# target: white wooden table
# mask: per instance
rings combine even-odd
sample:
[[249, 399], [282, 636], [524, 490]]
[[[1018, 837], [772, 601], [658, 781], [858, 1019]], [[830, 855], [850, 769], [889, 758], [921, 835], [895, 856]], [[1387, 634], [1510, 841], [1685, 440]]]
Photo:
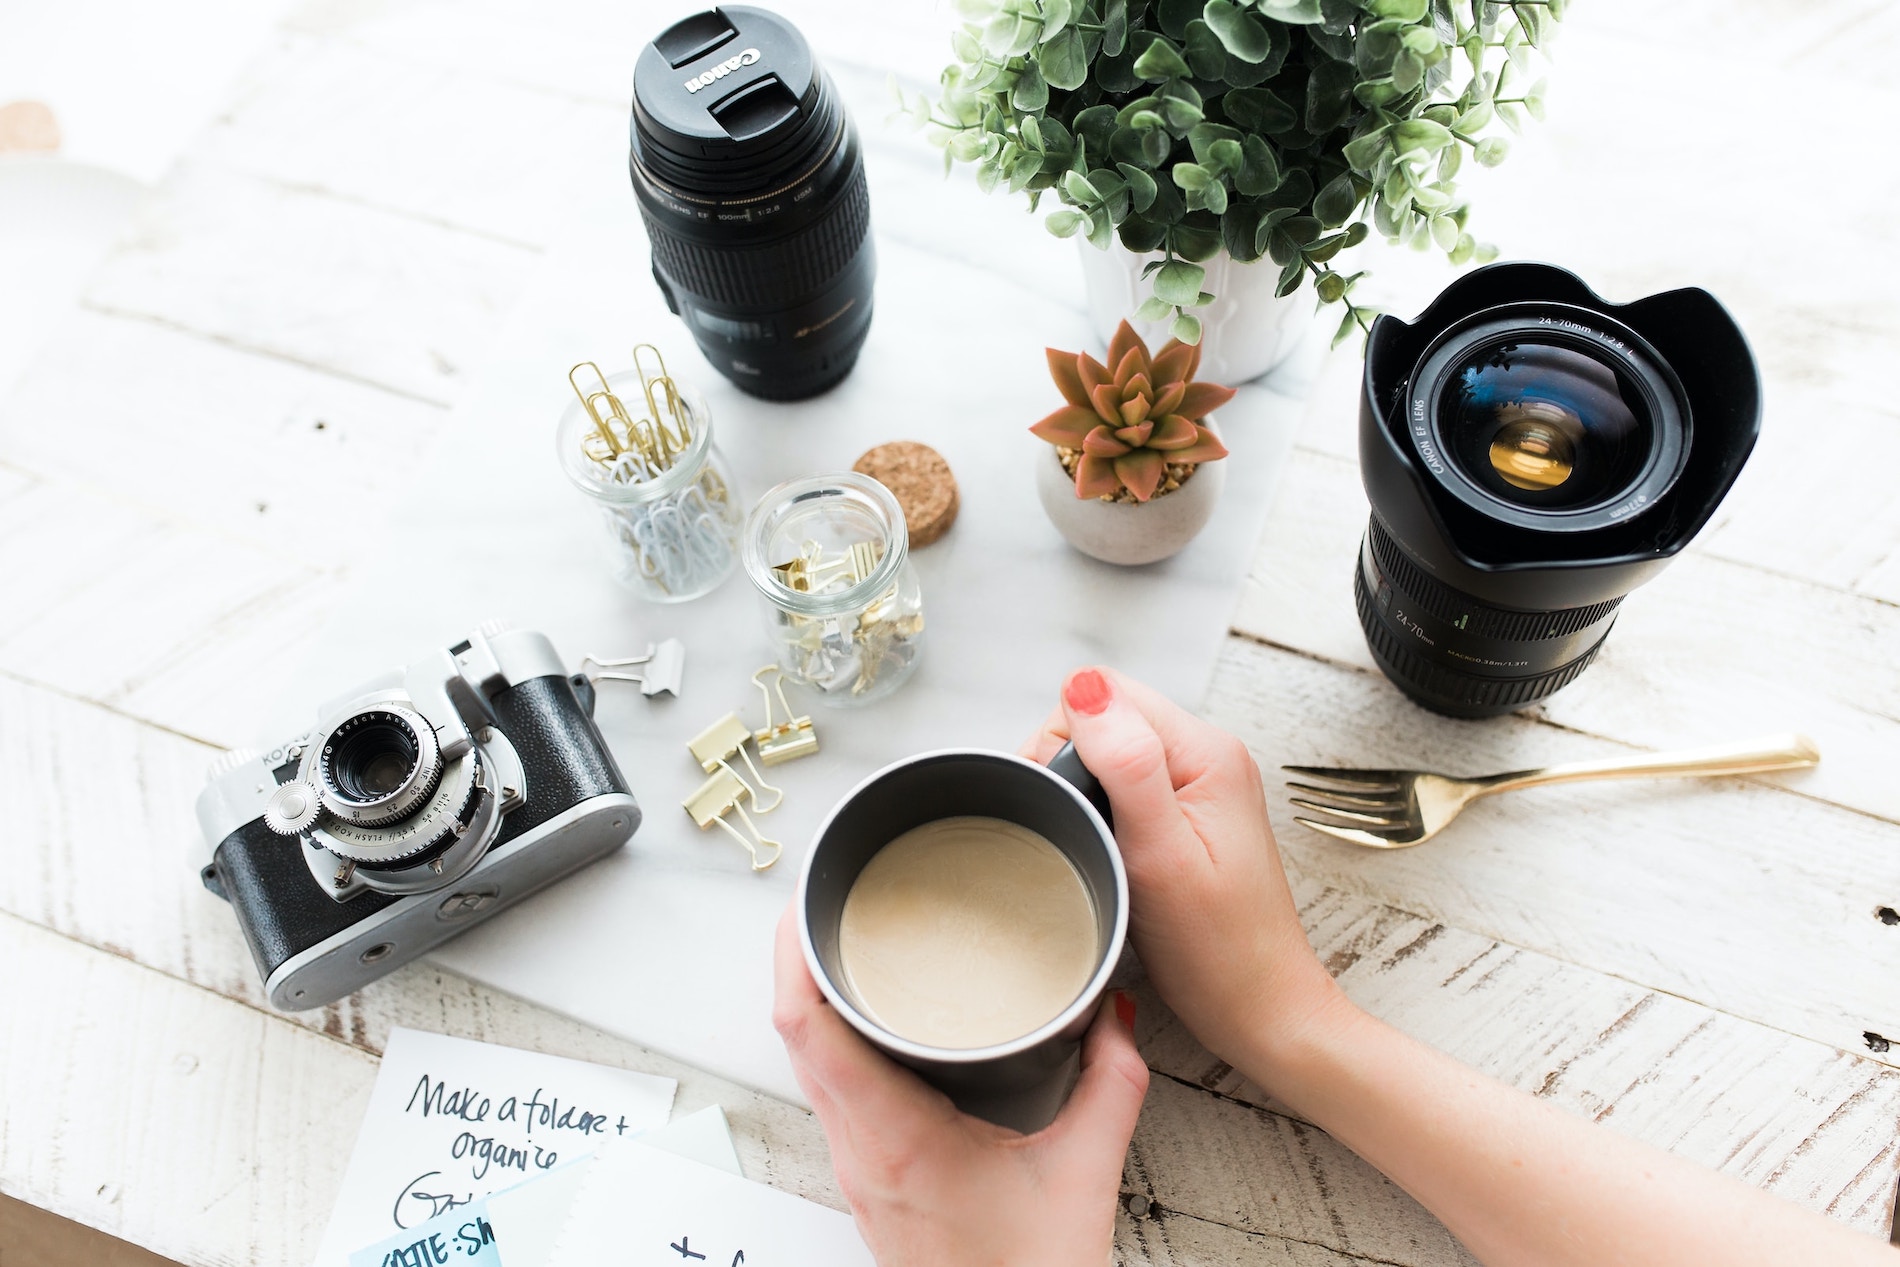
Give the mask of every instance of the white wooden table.
[[[440, 439], [471, 368], [551, 241], [550, 173], [623, 136], [630, 52], [678, 7], [597, 2], [379, 5], [315, 0], [283, 9], [230, 83], [198, 77], [175, 91], [223, 103], [178, 137], [132, 221], [0, 398], [0, 1190], [195, 1264], [306, 1263], [329, 1208], [389, 1026], [399, 1023], [679, 1076], [682, 1106], [726, 1104], [752, 1176], [838, 1206], [821, 1132], [807, 1114], [439, 971], [413, 966], [332, 1007], [293, 1017], [269, 1012], [229, 913], [197, 886], [192, 801], [216, 749], [251, 740], [256, 711], [374, 545], [377, 511]], [[1757, 780], [1544, 790], [1479, 806], [1429, 848], [1389, 856], [1356, 851], [1295, 828], [1276, 785], [1273, 809], [1313, 943], [1356, 1000], [1400, 1026], [1525, 1089], [1867, 1230], [1885, 1231], [1900, 1156], [1900, 848], [1900, 415], [1892, 372], [1900, 312], [1892, 132], [1900, 11], [1879, 2], [1592, 1], [1574, 6], [1557, 49], [1550, 122], [1471, 183], [1480, 229], [1515, 256], [1567, 263], [1615, 298], [1687, 283], [1715, 289], [1749, 330], [1768, 380], [1765, 438], [1718, 520], [1662, 578], [1630, 599], [1602, 658], [1578, 684], [1531, 713], [1482, 725], [1437, 719], [1405, 703], [1373, 669], [1352, 615], [1348, 578], [1365, 512], [1352, 456], [1355, 356], [1333, 358], [1279, 497], [1205, 711], [1246, 738], [1262, 763], [1438, 764], [1470, 772], [1803, 728], [1827, 754], [1819, 771]], [[1139, 1037], [1156, 1076], [1126, 1170], [1121, 1252], [1128, 1263], [1440, 1264], [1470, 1261], [1445, 1230], [1384, 1179], [1207, 1056], [1147, 997]], [[873, 172], [930, 161], [872, 105], [888, 68], [923, 87], [942, 59], [949, 8], [809, 2], [779, 6], [812, 35], [855, 106]], [[968, 240], [914, 243], [901, 206], [877, 203], [878, 232], [1011, 276], [1067, 251], [1004, 200], [973, 198]], [[1409, 314], [1449, 278], [1436, 261], [1367, 249], [1376, 299]], [[152, 39], [102, 0], [90, 15], [96, 40]], [[27, 10], [0, 0], [0, 73]], [[236, 21], [205, 0], [168, 37], [190, 43], [193, 21]]]

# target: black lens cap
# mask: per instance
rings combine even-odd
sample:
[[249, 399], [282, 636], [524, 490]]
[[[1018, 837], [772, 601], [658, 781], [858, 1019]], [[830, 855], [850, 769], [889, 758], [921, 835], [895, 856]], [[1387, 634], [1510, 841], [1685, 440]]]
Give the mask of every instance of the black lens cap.
[[815, 100], [816, 69], [809, 45], [795, 27], [775, 13], [749, 6], [723, 6], [686, 17], [657, 36], [638, 56], [634, 74], [634, 116], [639, 139], [684, 157], [716, 160], [740, 157], [770, 146], [801, 122]]

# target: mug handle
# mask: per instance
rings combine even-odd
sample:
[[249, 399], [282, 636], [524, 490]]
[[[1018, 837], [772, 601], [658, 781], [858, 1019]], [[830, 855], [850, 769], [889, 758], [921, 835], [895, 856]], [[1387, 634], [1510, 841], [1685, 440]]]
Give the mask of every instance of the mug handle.
[[1099, 813], [1112, 832], [1114, 828], [1114, 820], [1108, 796], [1099, 781], [1085, 766], [1071, 742], [1065, 744], [1048, 763], [1047, 768], [1076, 788]]

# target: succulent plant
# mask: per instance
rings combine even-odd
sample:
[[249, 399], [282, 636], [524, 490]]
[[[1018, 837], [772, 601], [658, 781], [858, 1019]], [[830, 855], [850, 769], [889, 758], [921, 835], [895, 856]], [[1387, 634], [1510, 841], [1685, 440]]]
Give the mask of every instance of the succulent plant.
[[1119, 498], [1124, 490], [1137, 502], [1145, 502], [1183, 480], [1195, 465], [1226, 457], [1228, 451], [1201, 420], [1236, 394], [1234, 389], [1193, 380], [1200, 361], [1200, 347], [1172, 339], [1152, 357], [1146, 344], [1124, 319], [1109, 345], [1106, 365], [1087, 354], [1045, 349], [1050, 373], [1067, 403], [1030, 427], [1032, 434], [1056, 446], [1074, 475], [1077, 498]]

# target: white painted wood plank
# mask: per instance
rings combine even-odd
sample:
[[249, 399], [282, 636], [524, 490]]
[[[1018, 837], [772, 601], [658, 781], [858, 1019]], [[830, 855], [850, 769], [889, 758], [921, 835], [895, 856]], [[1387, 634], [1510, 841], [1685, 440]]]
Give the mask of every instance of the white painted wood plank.
[[[1900, 1073], [1872, 1058], [1839, 1051], [1543, 955], [1402, 912], [1300, 875], [1294, 884], [1303, 920], [1319, 953], [1354, 1001], [1400, 1028], [1501, 1080], [1628, 1134], [1870, 1232], [1886, 1229], [1900, 1156], [1893, 1126], [1900, 1109]], [[1199, 1049], [1153, 998], [1142, 996], [1143, 1049], [1152, 1066], [1186, 1082], [1252, 1104], [1277, 1108], [1272, 1098]]]
[[1247, 1232], [1180, 1212], [1149, 1205], [1146, 1198], [1131, 1194], [1130, 1199], [1144, 1212], [1138, 1216], [1124, 1210], [1117, 1220], [1115, 1264], [1119, 1267], [1185, 1267], [1189, 1264], [1244, 1264], [1248, 1267], [1338, 1267], [1379, 1261], [1339, 1253], [1326, 1247], [1288, 1238]]
[[[1776, 780], [1805, 794], [1891, 820], [1900, 819], [1900, 678], [1891, 669], [1900, 654], [1900, 610], [1879, 601], [1741, 566], [1693, 547], [1654, 580], [1629, 596], [1599, 659], [1580, 679], [1532, 712], [1562, 726], [1649, 748], [1694, 746], [1730, 737], [1792, 729], [1813, 735], [1825, 757], [1819, 769]], [[1353, 609], [1351, 579], [1368, 512], [1356, 464], [1303, 448], [1294, 454], [1235, 619], [1236, 629], [1276, 644], [1377, 673]], [[1433, 745], [1486, 727], [1449, 721], [1427, 724], [1420, 733]], [[1338, 389], [1341, 379], [1329, 371], [1321, 389]], [[1439, 748], [1420, 746], [1404, 764]], [[1347, 750], [1341, 759], [1366, 764]]]
[[86, 295], [87, 302], [113, 312], [137, 315], [438, 403], [451, 402], [518, 292], [537, 253], [497, 240], [194, 162], [179, 163], [125, 240], [107, 257]]
[[32, 970], [10, 974], [0, 1021], [0, 1174], [8, 1194], [138, 1243], [193, 1267], [304, 1263], [321, 1230], [375, 1074], [375, 1060], [315, 1034], [119, 959], [80, 946], [10, 916], [0, 916], [0, 956]]
[[[1321, 955], [1363, 1005], [1485, 1070], [1628, 1130], [1858, 1223], [1877, 1218], [1895, 1163], [1886, 1128], [1900, 1105], [1900, 1075], [1828, 1049], [1532, 953], [1517, 951], [1307, 880], [1301, 887], [1302, 910]], [[254, 972], [228, 912], [195, 883], [196, 834], [189, 812], [204, 747], [35, 687], [0, 680], [0, 799], [16, 808], [16, 829], [0, 842], [0, 909], [261, 1008]], [[1308, 1128], [1237, 1102], [1264, 1099], [1214, 1064], [1144, 991], [1141, 1042], [1160, 1079], [1126, 1181], [1129, 1190], [1185, 1217], [1382, 1260], [1427, 1263], [1456, 1261], [1441, 1230], [1374, 1173]], [[675, 1063], [425, 965], [415, 965], [332, 1007], [284, 1020], [378, 1052], [391, 1025], [403, 1024], [689, 1077]], [[801, 1194], [837, 1203], [816, 1127], [801, 1112], [750, 1093], [719, 1092], [737, 1119], [757, 1123], [745, 1160], [754, 1173]], [[1617, 1024], [1633, 1010], [1645, 1021]]]
[[[1269, 775], [1270, 799], [1283, 850], [1304, 875], [1413, 911], [1847, 1050], [1864, 1050], [1863, 1031], [1900, 1031], [1900, 982], [1891, 971], [1900, 933], [1875, 919], [1874, 909], [1900, 891], [1900, 865], [1892, 825], [1751, 781], [1653, 780], [1540, 789], [1480, 802], [1435, 840], [1410, 850], [1375, 851], [1339, 842], [1294, 824], [1278, 764], [1407, 767], [1426, 759], [1453, 772], [1488, 772], [1619, 752], [1605, 742], [1515, 717], [1478, 726], [1439, 718], [1405, 701], [1381, 676], [1267, 648], [1235, 644], [1218, 669], [1209, 716], [1247, 739]], [[1710, 731], [1709, 740], [1743, 734], [1733, 728]]]
[[303, 565], [331, 571], [375, 548], [388, 507], [403, 494], [448, 415], [437, 406], [136, 319], [80, 310], [58, 322], [35, 365], [0, 403], [0, 461], [83, 485], [120, 506], [263, 547], [292, 571]]
[[[0, 1029], [0, 1189], [190, 1264], [307, 1264], [326, 1221], [376, 1074], [375, 1054], [90, 948], [8, 915], [0, 915], [0, 959], [34, 968], [9, 980]], [[506, 998], [470, 999], [444, 991], [434, 1016], [404, 1016], [438, 1030], [679, 1077], [677, 1111], [724, 1104], [748, 1175], [842, 1209], [815, 1120], [804, 1112], [701, 1075]]]
[[[498, 81], [484, 69], [440, 62], [424, 40], [400, 51], [373, 50], [340, 40], [286, 33], [248, 67], [217, 122], [192, 146], [191, 159], [534, 247], [544, 247], [572, 171], [585, 165], [623, 163], [627, 137], [626, 103], [598, 104]], [[629, 186], [627, 208], [630, 233], [641, 232]]]
[[300, 654], [333, 603], [338, 579], [262, 546], [217, 533], [110, 493], [20, 472], [10, 488], [0, 486], [0, 572], [8, 581], [0, 606], [0, 670], [151, 719], [176, 730], [227, 744], [256, 742], [261, 713], [281, 686], [286, 658]]

